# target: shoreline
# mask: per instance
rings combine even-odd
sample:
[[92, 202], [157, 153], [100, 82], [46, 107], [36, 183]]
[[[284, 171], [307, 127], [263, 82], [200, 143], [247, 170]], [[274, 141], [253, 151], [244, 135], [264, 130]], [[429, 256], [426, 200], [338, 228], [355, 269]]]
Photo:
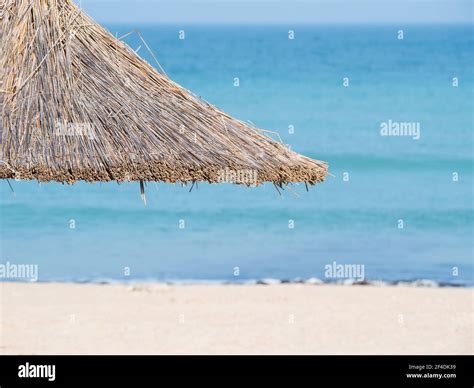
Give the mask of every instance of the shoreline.
[[79, 284], [102, 285], [167, 285], [171, 286], [192, 285], [198, 286], [225, 285], [245, 286], [254, 285], [270, 285], [301, 284], [319, 286], [364, 286], [387, 287], [410, 287], [433, 288], [474, 288], [474, 284], [439, 281], [422, 278], [394, 280], [365, 279], [361, 281], [353, 279], [326, 280], [314, 277], [308, 278], [283, 279], [273, 278], [249, 279], [240, 280], [218, 279], [186, 279], [182, 280], [146, 278], [122, 279], [103, 278], [87, 279], [64, 279], [58, 278], [33, 280], [4, 278], [0, 277], [0, 284], [5, 283], [34, 284]]
[[454, 287], [435, 288], [398, 286], [376, 287], [343, 287], [339, 285], [328, 285], [317, 287], [307, 284], [249, 285], [170, 285], [161, 283], [121, 284], [106, 285], [94, 284], [37, 283], [1, 282], [0, 287], [1, 319], [0, 354], [473, 354], [473, 289]]

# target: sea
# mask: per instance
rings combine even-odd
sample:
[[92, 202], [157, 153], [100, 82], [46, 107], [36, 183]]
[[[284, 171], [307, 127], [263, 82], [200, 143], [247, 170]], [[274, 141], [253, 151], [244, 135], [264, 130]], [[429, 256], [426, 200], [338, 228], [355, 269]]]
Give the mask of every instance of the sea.
[[[139, 183], [78, 183], [73, 185], [10, 180], [0, 182], [0, 263], [37, 265], [39, 282], [213, 282], [238, 283], [319, 279], [324, 282], [351, 282], [349, 277], [328, 268], [363, 268], [364, 282], [473, 286], [473, 217], [474, 31], [472, 25], [140, 25], [110, 24], [105, 26], [117, 37], [137, 28], [170, 78], [231, 115], [278, 134], [282, 141], [301, 154], [328, 162], [330, 174], [324, 183], [306, 189], [304, 184], [295, 184], [278, 192], [272, 184], [255, 187], [200, 183], [195, 187], [149, 182], [146, 186], [146, 207], [140, 197]], [[126, 42], [152, 65], [157, 66], [137, 34], [126, 37]]]

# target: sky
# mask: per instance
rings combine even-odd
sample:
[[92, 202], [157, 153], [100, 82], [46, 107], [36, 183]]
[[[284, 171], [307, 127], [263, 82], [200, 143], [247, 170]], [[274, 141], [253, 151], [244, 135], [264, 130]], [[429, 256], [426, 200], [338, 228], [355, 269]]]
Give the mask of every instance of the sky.
[[85, 11], [100, 22], [115, 23], [125, 22], [148, 23], [207, 23], [272, 23], [276, 24], [287, 23], [370, 23], [374, 24], [403, 23], [473, 23], [473, 0], [73, 0], [80, 4]]

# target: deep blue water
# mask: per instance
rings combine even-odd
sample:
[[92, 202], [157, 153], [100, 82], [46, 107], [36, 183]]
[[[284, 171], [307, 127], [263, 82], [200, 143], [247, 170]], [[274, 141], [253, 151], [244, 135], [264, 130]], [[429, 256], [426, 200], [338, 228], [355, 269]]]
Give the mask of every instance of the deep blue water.
[[[288, 26], [159, 26], [138, 26], [170, 78], [235, 116], [276, 132], [296, 151], [328, 162], [333, 176], [307, 192], [302, 184], [279, 195], [272, 184], [257, 188], [201, 184], [190, 193], [182, 186], [148, 183], [146, 208], [140, 200], [138, 184], [39, 184], [35, 182], [12, 182], [14, 195], [6, 182], [0, 182], [0, 262], [39, 264], [39, 280], [146, 280], [241, 280], [260, 278], [324, 277], [324, 266], [330, 262], [364, 264], [367, 279], [424, 279], [473, 285], [473, 128], [474, 42], [472, 26], [404, 26], [404, 40], [397, 40], [398, 26], [294, 27], [295, 40], [288, 40]], [[389, 121], [419, 123], [421, 138], [380, 136], [380, 124]], [[137, 26], [107, 26], [119, 36]], [[138, 38], [127, 40], [134, 49], [140, 45]], [[152, 61], [143, 46], [138, 53]], [[131, 277], [124, 277], [124, 267], [130, 267]], [[185, 30], [185, 40], [179, 40], [178, 31]], [[343, 77], [349, 77], [349, 87], [343, 87]], [[452, 85], [453, 76], [459, 78], [458, 88]], [[240, 87], [234, 87], [234, 77], [240, 78]], [[398, 229], [398, 219], [404, 220], [404, 229]], [[185, 229], [179, 229], [179, 220], [185, 220]], [[295, 229], [288, 229], [289, 220], [294, 220]], [[289, 125], [295, 126], [294, 134], [288, 134]], [[234, 276], [234, 267], [240, 268], [240, 276]], [[453, 181], [453, 172], [458, 173], [459, 181]], [[70, 229], [70, 220], [75, 220], [75, 229]], [[453, 277], [453, 267], [458, 267], [458, 275]], [[342, 180], [346, 171], [350, 180]]]

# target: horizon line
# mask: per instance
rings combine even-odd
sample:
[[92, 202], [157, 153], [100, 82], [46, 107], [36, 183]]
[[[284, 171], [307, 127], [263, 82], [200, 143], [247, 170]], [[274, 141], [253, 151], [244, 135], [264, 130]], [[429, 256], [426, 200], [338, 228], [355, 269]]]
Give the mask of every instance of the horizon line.
[[355, 21], [349, 22], [339, 22], [335, 21], [329, 22], [290, 22], [277, 22], [235, 21], [220, 22], [212, 21], [197, 22], [195, 21], [185, 21], [181, 22], [177, 21], [158, 21], [120, 20], [110, 20], [98, 18], [93, 20], [100, 23], [117, 24], [125, 24], [136, 23], [142, 25], [155, 25], [157, 24], [171, 26], [183, 25], [194, 26], [201, 26], [205, 25], [214, 26], [233, 26], [237, 25], [260, 26], [316, 26], [399, 26], [404, 25], [415, 26], [469, 26], [474, 28], [474, 21], [402, 21], [398, 22], [394, 21], [388, 22], [359, 22]]

